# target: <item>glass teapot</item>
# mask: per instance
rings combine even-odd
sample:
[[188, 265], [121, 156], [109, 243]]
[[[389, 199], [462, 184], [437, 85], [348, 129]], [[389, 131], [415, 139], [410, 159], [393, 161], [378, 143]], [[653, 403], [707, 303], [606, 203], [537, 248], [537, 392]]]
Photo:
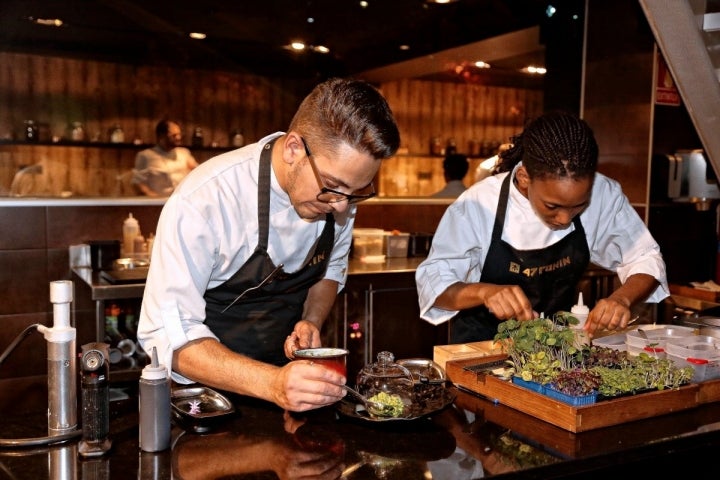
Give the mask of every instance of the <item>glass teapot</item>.
[[412, 403], [414, 383], [412, 373], [405, 367], [395, 362], [394, 355], [388, 351], [380, 351], [377, 356], [377, 362], [365, 366], [357, 375], [357, 390], [367, 398], [371, 398], [379, 394], [384, 393], [388, 395], [396, 395], [402, 400], [406, 407], [409, 407]]

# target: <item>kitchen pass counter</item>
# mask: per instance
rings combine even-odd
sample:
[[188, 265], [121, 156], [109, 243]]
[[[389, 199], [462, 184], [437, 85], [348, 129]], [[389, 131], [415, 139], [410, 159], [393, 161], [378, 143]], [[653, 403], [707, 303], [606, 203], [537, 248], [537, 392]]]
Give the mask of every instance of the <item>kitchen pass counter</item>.
[[[104, 456], [92, 459], [79, 459], [77, 452], [79, 439], [54, 446], [28, 449], [0, 448], [0, 477], [16, 480], [73, 479], [198, 479], [202, 478], [363, 479], [473, 479], [495, 476], [506, 478], [623, 478], [633, 471], [653, 478], [668, 478], [680, 473], [697, 478], [717, 478], [715, 454], [720, 446], [720, 404], [715, 403], [680, 412], [578, 434], [570, 433], [517, 410], [460, 390], [453, 405], [429, 417], [411, 421], [373, 422], [344, 417], [332, 407], [290, 416], [271, 404], [239, 396], [231, 397], [237, 413], [214, 431], [200, 436], [174, 427], [172, 449], [157, 453], [141, 453], [138, 448], [137, 383], [113, 384], [113, 391], [124, 393], [124, 398], [110, 402], [112, 450]], [[34, 377], [0, 381], [0, 409], [14, 414], [0, 417], [2, 438], [24, 438], [45, 436], [47, 422], [45, 377]]]

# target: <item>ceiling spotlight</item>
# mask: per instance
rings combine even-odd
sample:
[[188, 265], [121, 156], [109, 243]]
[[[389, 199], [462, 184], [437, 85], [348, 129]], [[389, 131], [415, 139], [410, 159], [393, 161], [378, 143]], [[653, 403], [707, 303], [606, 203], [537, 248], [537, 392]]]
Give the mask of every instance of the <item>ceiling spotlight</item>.
[[293, 50], [300, 51], [304, 50], [305, 48], [305, 44], [301, 42], [297, 41], [293, 41], [295, 42], [291, 42], [290, 46]]
[[546, 68], [544, 67], [528, 66], [522, 69], [522, 71], [526, 73], [539, 75], [543, 75], [546, 74]]
[[410, 46], [406, 44], [403, 44], [399, 46], [399, 49], [402, 51], [406, 51], [410, 50]]
[[426, 3], [433, 4], [447, 4], [456, 2], [458, 0], [426, 0]]
[[359, 2], [360, 7], [363, 8], [367, 8], [369, 6], [369, 2], [363, 0]]
[[206, 34], [201, 32], [192, 32], [188, 34], [190, 38], [195, 39], [202, 40], [206, 38]]
[[61, 19], [57, 18], [41, 18], [35, 17], [29, 16], [31, 17], [27, 17], [27, 20], [38, 25], [53, 27], [61, 27], [65, 23]]
[[326, 54], [330, 52], [330, 50], [328, 47], [321, 45], [317, 46], [314, 46], [312, 47], [313, 51], [320, 53]]
[[474, 64], [475, 67], [480, 68], [491, 68], [491, 66], [490, 64], [483, 61], [476, 61]]

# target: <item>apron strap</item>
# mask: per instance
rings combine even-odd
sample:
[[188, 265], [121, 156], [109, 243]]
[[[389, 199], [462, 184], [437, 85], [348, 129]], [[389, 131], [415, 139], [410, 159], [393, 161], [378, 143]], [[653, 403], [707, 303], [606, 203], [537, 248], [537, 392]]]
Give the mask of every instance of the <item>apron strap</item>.
[[265, 252], [268, 246], [269, 228], [269, 213], [271, 173], [271, 159], [272, 149], [276, 139], [273, 139], [264, 146], [261, 154], [259, 167], [258, 190], [258, 220], [259, 224], [258, 243], [256, 250], [260, 249]]

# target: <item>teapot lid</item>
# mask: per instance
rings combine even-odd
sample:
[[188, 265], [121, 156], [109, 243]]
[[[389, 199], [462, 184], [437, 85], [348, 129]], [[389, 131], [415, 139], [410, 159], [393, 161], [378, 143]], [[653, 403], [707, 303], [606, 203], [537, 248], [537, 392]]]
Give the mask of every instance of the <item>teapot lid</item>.
[[386, 351], [382, 351], [377, 354], [377, 362], [368, 365], [363, 369], [361, 373], [377, 377], [396, 377], [412, 379], [412, 374], [407, 368], [395, 362], [395, 359], [393, 353]]

